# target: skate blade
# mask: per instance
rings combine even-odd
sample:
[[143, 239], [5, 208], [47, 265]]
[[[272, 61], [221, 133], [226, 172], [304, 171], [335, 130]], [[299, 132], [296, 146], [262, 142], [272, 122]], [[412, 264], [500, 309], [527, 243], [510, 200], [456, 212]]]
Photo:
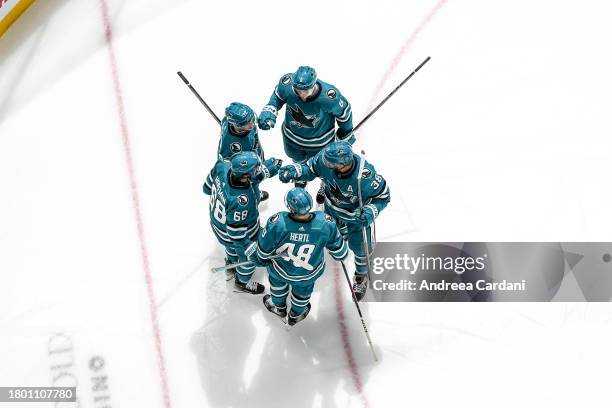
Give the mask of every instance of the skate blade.
[[234, 288], [233, 291], [234, 293], [238, 293], [252, 295], [256, 296], [261, 295], [264, 293], [253, 293], [251, 292], [238, 290]]

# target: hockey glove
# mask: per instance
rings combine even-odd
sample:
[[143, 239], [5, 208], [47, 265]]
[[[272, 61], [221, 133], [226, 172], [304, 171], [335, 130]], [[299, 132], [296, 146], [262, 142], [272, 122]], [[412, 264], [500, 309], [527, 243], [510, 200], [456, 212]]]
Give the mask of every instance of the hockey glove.
[[256, 244], [250, 240], [245, 238], [239, 241], [235, 241], [235, 249], [241, 261], [245, 260], [249, 260], [249, 254], [254, 253], [256, 248]]
[[279, 173], [279, 177], [280, 181], [284, 183], [288, 183], [298, 178], [301, 174], [301, 168], [298, 168], [299, 164], [291, 164], [280, 168]]
[[270, 128], [274, 128], [276, 122], [277, 114], [277, 110], [274, 106], [266, 105], [263, 109], [261, 113], [258, 118], [258, 124], [260, 129], [265, 130], [269, 130]]
[[345, 131], [339, 128], [336, 130], [335, 137], [336, 135], [336, 140], [341, 141], [345, 141], [352, 145], [353, 145], [356, 140], [355, 136], [352, 130], [348, 132]]
[[248, 259], [250, 261], [257, 267], [265, 267], [270, 264], [270, 261], [266, 260], [263, 259], [258, 256], [257, 252], [255, 252], [249, 256]]
[[371, 224], [374, 220], [375, 218], [375, 214], [373, 209], [369, 206], [366, 206], [361, 209], [359, 216], [358, 214], [358, 220], [362, 225], [367, 226]]
[[273, 177], [279, 173], [279, 169], [281, 168], [282, 164], [282, 160], [271, 157], [264, 162], [264, 169], [263, 171], [267, 179]]

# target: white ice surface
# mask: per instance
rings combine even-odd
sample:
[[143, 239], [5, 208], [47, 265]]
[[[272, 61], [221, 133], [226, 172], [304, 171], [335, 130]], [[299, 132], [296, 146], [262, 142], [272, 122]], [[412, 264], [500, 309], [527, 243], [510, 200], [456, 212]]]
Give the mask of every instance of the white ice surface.
[[[603, 1], [386, 1], [234, 2], [114, 0], [108, 2], [160, 329], [171, 407], [475, 407], [610, 407], [612, 313], [608, 303], [574, 304], [363, 304], [381, 362], [373, 365], [358, 318], [343, 285], [339, 304], [335, 289], [344, 282], [331, 267], [318, 284], [311, 316], [288, 333], [262, 307], [259, 298], [235, 295], [208, 268], [222, 263], [222, 251], [208, 227], [207, 201], [200, 186], [214, 160], [218, 128], [174, 73], [181, 69], [220, 115], [228, 102], [239, 100], [261, 110], [280, 75], [306, 63], [317, 68], [321, 78], [337, 85], [351, 102], [357, 121], [427, 55], [433, 58], [361, 131], [359, 144], [390, 183], [393, 201], [378, 220], [379, 241], [610, 241], [612, 237], [612, 195], [610, 191], [612, 62], [609, 50], [611, 5]], [[102, 408], [95, 396], [110, 396], [110, 407], [164, 407], [153, 328], [99, 0], [38, 0], [0, 40], [0, 385], [50, 385], [63, 362], [66, 382], [77, 377], [81, 407]], [[262, 219], [281, 209], [284, 186], [275, 181], [265, 182], [272, 198], [262, 209]], [[267, 156], [284, 157], [278, 128], [261, 134]], [[353, 377], [341, 337], [345, 323], [359, 378]], [[92, 390], [92, 376], [108, 375], [108, 391]], [[93, 356], [101, 356], [107, 365], [95, 374], [88, 365]], [[73, 347], [64, 353], [48, 354], [69, 342]]]

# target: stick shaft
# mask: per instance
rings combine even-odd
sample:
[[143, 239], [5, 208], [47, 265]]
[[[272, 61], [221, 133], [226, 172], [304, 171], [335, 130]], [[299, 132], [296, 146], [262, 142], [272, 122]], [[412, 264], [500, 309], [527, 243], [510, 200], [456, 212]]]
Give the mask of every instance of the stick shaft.
[[[362, 249], [366, 257], [367, 263], [367, 273], [369, 285], [372, 285], [371, 272], [371, 259], [366, 230], [367, 228], [366, 226], [362, 226]], [[357, 176], [357, 186], [358, 192], [359, 206], [363, 212], [363, 201], [361, 189], [361, 183], [363, 171], [365, 164], [365, 159], [362, 157], [360, 160], [359, 172]]]
[[188, 87], [191, 91], [196, 97], [204, 106], [206, 109], [213, 117], [219, 125], [221, 124], [221, 120], [219, 118], [205, 101], [190, 83], [187, 79], [182, 73], [181, 71], [178, 71], [177, 74]]
[[354, 292], [352, 286], [348, 273], [347, 269], [343, 261], [341, 261], [342, 268], [348, 285], [352, 295], [353, 301], [355, 305], [357, 310], [368, 342], [375, 361], [378, 361], [378, 358], [374, 349], [374, 347], [362, 313]]
[[354, 127], [353, 132], [355, 132], [385, 103], [417, 72], [432, 58], [428, 56], [422, 63], [402, 81], [394, 90], [390, 93], [365, 117]]
[[251, 261], [242, 261], [244, 262], [240, 262], [223, 266], [212, 268], [212, 271], [216, 273], [219, 272], [225, 271], [231, 269], [241, 266], [245, 266], [250, 265], [254, 262]]
[[[220, 272], [235, 268], [241, 266], [251, 265], [254, 261], [246, 260], [248, 261], [244, 261], [236, 263], [218, 267], [212, 268], [213, 273], [214, 272]], [[273, 256], [267, 259], [274, 259], [282, 257], [286, 257], [288, 256], [288, 252], [289, 251], [285, 250], [284, 251]]]

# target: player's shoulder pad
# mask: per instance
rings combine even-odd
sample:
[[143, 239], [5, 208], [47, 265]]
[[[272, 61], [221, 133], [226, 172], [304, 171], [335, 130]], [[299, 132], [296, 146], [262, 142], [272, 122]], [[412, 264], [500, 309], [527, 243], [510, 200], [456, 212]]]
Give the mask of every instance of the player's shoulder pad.
[[364, 160], [365, 161], [361, 175], [362, 179], [364, 180], [373, 179], [377, 174], [376, 170], [373, 165], [363, 158], [363, 156], [360, 156], [360, 160]]
[[282, 76], [279, 80], [278, 85], [279, 89], [289, 89], [292, 85], [292, 79], [293, 77], [291, 73], [287, 73]]
[[337, 233], [338, 229], [337, 223], [333, 217], [328, 214], [321, 211], [321, 227], [322, 233], [328, 236], [333, 237]]
[[307, 161], [307, 163], [313, 163], [311, 164], [315, 167], [320, 166], [324, 166], [323, 157], [324, 149], [321, 149], [317, 154]]
[[322, 87], [320, 97], [321, 102], [331, 107], [339, 106], [341, 108], [347, 103], [346, 100], [338, 89], [334, 86], [322, 81], [318, 81]]
[[292, 77], [293, 79], [292, 73], [286, 73], [280, 78], [279, 83], [281, 85], [291, 85], [292, 83]]
[[278, 227], [284, 224], [284, 212], [279, 212], [274, 214], [268, 219], [267, 224], [269, 227], [274, 226]]
[[288, 213], [284, 211], [282, 211], [272, 215], [268, 220], [265, 228], [267, 229], [268, 233], [276, 231], [281, 231], [285, 230], [285, 219]]
[[[380, 188], [380, 186], [385, 185], [386, 181], [383, 176], [378, 173], [373, 165], [366, 160], [361, 174], [362, 183], [362, 187], [364, 190], [364, 192], [369, 191], [374, 192]], [[365, 160], [363, 157], [360, 159]]]
[[325, 229], [331, 227], [335, 228], [336, 224], [336, 223], [333, 217], [323, 211], [317, 210], [315, 212], [314, 210], [315, 218], [315, 222], [318, 227], [322, 229]]
[[229, 169], [231, 165], [230, 164], [229, 160], [223, 159], [219, 159], [215, 164], [213, 168], [213, 172], [219, 175], [225, 174]]
[[325, 97], [326, 99], [331, 100], [336, 100], [340, 97], [342, 96], [339, 90], [333, 85], [323, 81], [319, 80], [318, 81], [319, 85], [320, 83], [321, 89], [321, 95]]
[[257, 126], [254, 126], [248, 134], [247, 136], [253, 143], [258, 136], [258, 133]]

